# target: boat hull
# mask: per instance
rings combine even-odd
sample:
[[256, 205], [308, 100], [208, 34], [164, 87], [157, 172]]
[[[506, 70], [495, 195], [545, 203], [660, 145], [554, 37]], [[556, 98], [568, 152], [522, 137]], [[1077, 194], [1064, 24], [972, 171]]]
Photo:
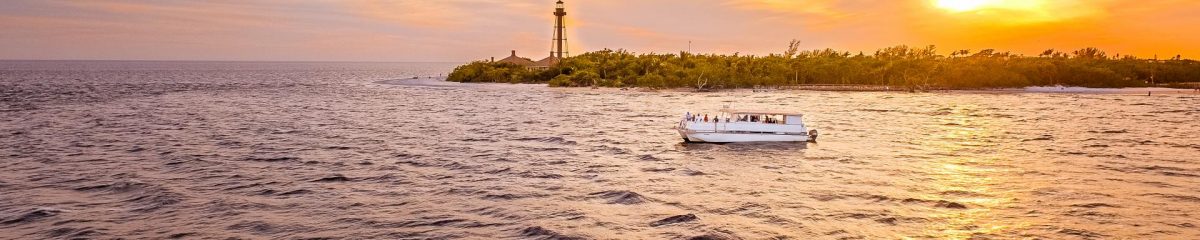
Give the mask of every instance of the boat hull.
[[681, 136], [688, 142], [726, 143], [747, 142], [804, 142], [809, 141], [809, 136], [797, 134], [776, 134], [754, 133], [720, 133], [712, 132], [708, 133], [702, 132], [694, 132], [690, 133], [684, 132], [680, 132]]

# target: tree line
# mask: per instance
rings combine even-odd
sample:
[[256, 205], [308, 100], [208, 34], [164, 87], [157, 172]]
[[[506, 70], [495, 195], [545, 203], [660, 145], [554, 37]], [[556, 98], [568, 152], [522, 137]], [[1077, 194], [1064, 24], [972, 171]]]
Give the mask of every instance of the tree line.
[[448, 81], [465, 82], [544, 83], [558, 87], [576, 87], [593, 86], [608, 87], [697, 88], [708, 89], [817, 84], [880, 85], [912, 89], [971, 89], [1037, 86], [1138, 87], [1200, 81], [1200, 62], [1176, 56], [1165, 60], [1137, 58], [1131, 55], [1111, 55], [1094, 47], [1065, 52], [1049, 49], [1034, 57], [988, 49], [976, 51], [958, 50], [946, 55], [939, 55], [935, 46], [920, 47], [898, 46], [881, 49], [869, 54], [861, 52], [855, 53], [830, 49], [799, 51], [797, 41], [792, 41], [785, 52], [766, 56], [701, 54], [682, 52], [675, 54], [637, 54], [622, 50], [600, 50], [568, 58], [547, 70], [532, 70], [519, 65], [479, 61], [457, 67], [448, 77]]

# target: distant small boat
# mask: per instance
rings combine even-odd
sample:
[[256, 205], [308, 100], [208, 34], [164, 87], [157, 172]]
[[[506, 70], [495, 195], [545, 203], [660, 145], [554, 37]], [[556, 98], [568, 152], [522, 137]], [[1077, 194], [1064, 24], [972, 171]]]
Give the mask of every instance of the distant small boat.
[[761, 110], [737, 110], [725, 108], [714, 116], [685, 116], [675, 128], [681, 136], [685, 142], [731, 143], [736, 142], [796, 142], [815, 141], [818, 135], [817, 130], [808, 130], [803, 121], [803, 114], [792, 112]]

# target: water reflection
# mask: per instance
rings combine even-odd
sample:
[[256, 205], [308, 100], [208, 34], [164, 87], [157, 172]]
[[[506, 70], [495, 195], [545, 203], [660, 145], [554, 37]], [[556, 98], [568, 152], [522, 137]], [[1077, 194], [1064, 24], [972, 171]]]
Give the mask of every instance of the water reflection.
[[[527, 85], [381, 85], [363, 76], [373, 70], [340, 71], [335, 68], [317, 73], [284, 69], [246, 72], [192, 71], [23, 72], [30, 84], [3, 85], [10, 97], [30, 106], [0, 117], [0, 173], [0, 217], [14, 238], [59, 238], [80, 232], [90, 238], [286, 238], [304, 235], [372, 239], [404, 238], [633, 239], [719, 238], [766, 239], [1029, 238], [1200, 238], [1200, 228], [1190, 209], [1200, 209], [1200, 163], [1186, 157], [1199, 150], [1196, 98], [1128, 96], [1074, 97], [1046, 94], [792, 92], [746, 93], [689, 93], [547, 88]], [[805, 111], [811, 125], [822, 132], [821, 143], [684, 144], [671, 128], [683, 110], [714, 110], [727, 103], [743, 108]], [[86, 84], [95, 77], [122, 84]], [[174, 84], [163, 79], [196, 84]]]
[[1012, 203], [1013, 197], [1010, 193], [994, 189], [998, 185], [1011, 185], [1005, 182], [1005, 170], [995, 162], [1004, 160], [997, 156], [997, 149], [1003, 147], [993, 143], [1003, 129], [1007, 128], [1006, 123], [976, 116], [980, 109], [973, 105], [956, 105], [944, 115], [936, 117], [938, 124], [932, 125], [930, 135], [919, 143], [933, 155], [940, 156], [927, 161], [922, 167], [927, 169], [925, 177], [931, 180], [925, 186], [933, 190], [920, 195], [920, 198], [947, 202], [934, 207], [949, 208], [932, 211], [929, 218], [931, 223], [926, 231], [940, 238], [957, 239], [966, 239], [978, 236], [988, 236], [1012, 227], [1010, 223], [999, 222], [996, 210], [1006, 208]]

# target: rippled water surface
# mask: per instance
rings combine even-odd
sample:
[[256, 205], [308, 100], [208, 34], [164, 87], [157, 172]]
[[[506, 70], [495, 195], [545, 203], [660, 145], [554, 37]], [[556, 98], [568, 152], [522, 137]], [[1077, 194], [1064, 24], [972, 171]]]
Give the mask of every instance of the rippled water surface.
[[[461, 85], [428, 80], [396, 80], [447, 72], [454, 64], [365, 63], [79, 62], [5, 62], [0, 67], [0, 238], [302, 238], [409, 238], [664, 239], [701, 237], [709, 239], [1012, 238], [1091, 239], [1200, 239], [1200, 94], [1135, 95], [1102, 94], [771, 92], [689, 93], [547, 88], [533, 85]], [[714, 111], [726, 104], [745, 108], [805, 111], [809, 124], [823, 133], [818, 144], [683, 144], [671, 128], [684, 111]]]

